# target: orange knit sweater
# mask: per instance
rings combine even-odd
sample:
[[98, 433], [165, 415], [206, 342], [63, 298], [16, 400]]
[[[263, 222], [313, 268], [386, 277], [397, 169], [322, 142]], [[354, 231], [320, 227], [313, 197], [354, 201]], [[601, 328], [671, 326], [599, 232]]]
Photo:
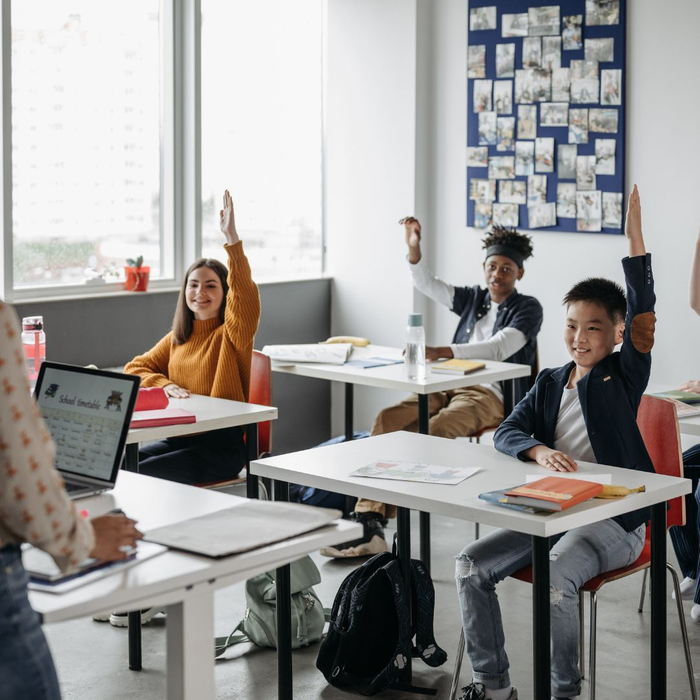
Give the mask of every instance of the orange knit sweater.
[[224, 246], [228, 254], [228, 278], [229, 290], [227, 296], [224, 323], [220, 324], [219, 317], [203, 321], [194, 320], [192, 335], [183, 345], [175, 345], [171, 331], [149, 351], [127, 364], [124, 371], [141, 377], [141, 387], [158, 387], [174, 383], [192, 393], [244, 402], [248, 400], [254, 339], [260, 316], [260, 301], [257, 285], [253, 282], [248, 261], [240, 243]]

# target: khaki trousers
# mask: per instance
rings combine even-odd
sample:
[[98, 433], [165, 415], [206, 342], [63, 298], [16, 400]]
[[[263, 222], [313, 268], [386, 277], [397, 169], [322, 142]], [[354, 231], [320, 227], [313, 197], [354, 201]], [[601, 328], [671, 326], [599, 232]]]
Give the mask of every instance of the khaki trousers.
[[[484, 428], [499, 425], [503, 419], [503, 404], [493, 392], [480, 386], [473, 386], [468, 388], [429, 394], [429, 431], [431, 435], [449, 438], [468, 437]], [[375, 419], [371, 434], [376, 435], [402, 430], [418, 432], [418, 395], [413, 395], [400, 403], [382, 410]], [[360, 498], [355, 507], [355, 512], [375, 512], [389, 518], [395, 517], [397, 511], [395, 506]]]

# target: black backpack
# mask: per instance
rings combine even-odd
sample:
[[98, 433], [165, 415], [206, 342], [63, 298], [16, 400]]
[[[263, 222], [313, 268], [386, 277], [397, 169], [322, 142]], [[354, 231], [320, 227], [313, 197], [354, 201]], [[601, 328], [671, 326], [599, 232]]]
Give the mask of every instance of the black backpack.
[[[316, 665], [330, 684], [353, 689], [365, 695], [374, 695], [390, 687], [398, 678], [407, 661], [409, 653], [434, 667], [442, 665], [448, 656], [437, 644], [433, 635], [434, 591], [432, 581], [421, 561], [411, 560], [411, 570], [414, 629], [411, 629], [404, 584], [398, 560], [394, 554], [386, 552], [374, 556], [349, 575], [342, 583], [334, 601], [328, 634], [321, 644]], [[411, 641], [415, 633], [417, 643], [412, 648]]]

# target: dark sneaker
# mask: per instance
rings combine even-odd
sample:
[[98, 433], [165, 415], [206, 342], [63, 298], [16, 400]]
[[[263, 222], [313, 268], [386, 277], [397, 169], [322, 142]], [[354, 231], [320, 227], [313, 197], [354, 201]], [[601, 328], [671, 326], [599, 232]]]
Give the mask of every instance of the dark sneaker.
[[[112, 626], [119, 627], [128, 627], [128, 612], [116, 612], [110, 615], [109, 621]], [[141, 610], [141, 623], [142, 625], [150, 622], [153, 617], [159, 613], [164, 612], [161, 608], [154, 607], [147, 609]]]
[[361, 538], [331, 547], [325, 547], [320, 550], [321, 555], [333, 558], [351, 558], [369, 556], [388, 551], [388, 547], [385, 538], [384, 531], [387, 521], [383, 516], [375, 512], [358, 513], [354, 512], [350, 514], [350, 519], [363, 524], [363, 534]]
[[[486, 700], [486, 690], [484, 684], [473, 682], [467, 686], [462, 688], [462, 694], [458, 700]], [[512, 686], [510, 697], [509, 695], [508, 700], [518, 700], [518, 694], [516, 689]]]

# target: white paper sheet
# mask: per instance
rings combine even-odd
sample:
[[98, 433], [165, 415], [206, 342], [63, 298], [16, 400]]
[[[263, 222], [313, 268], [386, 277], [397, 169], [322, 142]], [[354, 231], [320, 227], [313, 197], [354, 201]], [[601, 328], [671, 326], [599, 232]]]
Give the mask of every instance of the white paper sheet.
[[405, 481], [456, 485], [480, 471], [481, 467], [452, 467], [420, 463], [415, 463], [402, 461], [382, 460], [360, 468], [348, 475], [351, 476], [366, 477]]

